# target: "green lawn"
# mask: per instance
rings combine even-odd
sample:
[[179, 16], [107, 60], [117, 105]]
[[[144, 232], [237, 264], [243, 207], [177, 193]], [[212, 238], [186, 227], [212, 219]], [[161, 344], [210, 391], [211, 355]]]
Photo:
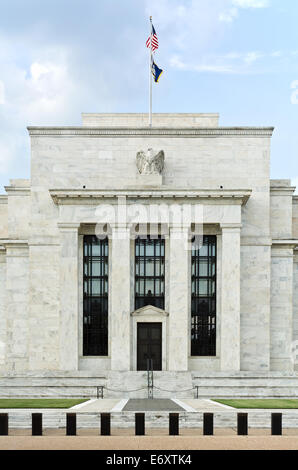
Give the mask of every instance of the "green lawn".
[[0, 399], [0, 408], [59, 408], [71, 408], [71, 407], [84, 402], [88, 400], [82, 398], [81, 400], [75, 399]]
[[239, 399], [225, 400], [219, 399], [221, 400], [213, 400], [213, 401], [226, 405], [239, 409], [294, 409], [298, 409], [298, 399]]

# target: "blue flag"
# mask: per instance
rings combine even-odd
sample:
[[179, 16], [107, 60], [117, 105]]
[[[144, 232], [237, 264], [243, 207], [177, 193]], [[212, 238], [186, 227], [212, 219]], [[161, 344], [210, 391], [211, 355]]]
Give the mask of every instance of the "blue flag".
[[163, 72], [163, 70], [158, 67], [153, 60], [152, 58], [152, 72], [154, 79], [154, 80], [156, 83], [158, 82], [160, 77]]

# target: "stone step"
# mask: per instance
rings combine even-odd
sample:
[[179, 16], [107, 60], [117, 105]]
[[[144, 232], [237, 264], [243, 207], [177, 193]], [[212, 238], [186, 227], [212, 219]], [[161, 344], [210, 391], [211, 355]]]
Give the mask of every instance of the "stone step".
[[[153, 393], [156, 398], [258, 398], [298, 398], [298, 378], [296, 374], [265, 373], [258, 375], [254, 373], [242, 372], [229, 376], [225, 373], [218, 373], [206, 374], [199, 376], [197, 372], [155, 371], [153, 375], [154, 386]], [[85, 371], [76, 371], [72, 373], [64, 374], [60, 372], [55, 377], [53, 370], [49, 376], [32, 373], [25, 375], [14, 375], [0, 378], [0, 397], [4, 398], [23, 397], [37, 398], [41, 397], [96, 398], [97, 394], [97, 387], [104, 386], [104, 398], [148, 398], [148, 390], [147, 371], [99, 371], [90, 375]]]
[[[148, 381], [147, 372], [120, 372], [114, 371], [109, 373], [108, 378], [104, 392], [105, 392], [107, 397], [140, 398], [146, 398], [148, 395]], [[154, 371], [153, 376], [153, 380], [154, 388], [153, 393], [156, 398], [168, 398], [170, 397], [193, 398], [193, 390], [192, 377], [190, 372], [180, 372], [162, 371], [164, 372]]]

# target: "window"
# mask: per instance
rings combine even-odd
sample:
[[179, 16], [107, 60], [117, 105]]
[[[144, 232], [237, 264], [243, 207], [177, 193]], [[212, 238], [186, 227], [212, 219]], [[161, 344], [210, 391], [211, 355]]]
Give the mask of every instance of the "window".
[[164, 239], [160, 237], [151, 240], [149, 235], [147, 238], [137, 238], [135, 242], [135, 310], [147, 305], [152, 305], [162, 309], [164, 309], [164, 272], [165, 268], [164, 261], [164, 256], [165, 248]]
[[192, 260], [191, 267], [192, 271], [191, 282], [191, 356], [216, 356], [216, 236], [203, 236], [203, 244], [200, 249], [193, 244], [192, 253]]
[[108, 238], [101, 240], [93, 236], [84, 236], [84, 277], [83, 322], [83, 356], [104, 356], [108, 355]]

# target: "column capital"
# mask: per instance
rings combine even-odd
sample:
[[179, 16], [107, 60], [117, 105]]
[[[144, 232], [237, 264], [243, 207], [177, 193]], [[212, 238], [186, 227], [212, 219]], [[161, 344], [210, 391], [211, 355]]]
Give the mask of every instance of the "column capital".
[[220, 227], [222, 230], [223, 231], [229, 231], [227, 230], [236, 231], [240, 231], [242, 227], [242, 224], [240, 223], [220, 223]]
[[126, 222], [122, 223], [118, 222], [110, 222], [109, 225], [111, 227], [112, 231], [121, 230], [128, 230], [129, 228], [127, 223]]
[[131, 229], [127, 225], [126, 223], [112, 223], [111, 225], [110, 223], [111, 233], [111, 237], [113, 240], [126, 239], [130, 238]]
[[58, 222], [57, 225], [60, 231], [61, 230], [77, 231], [80, 226], [80, 223], [74, 223]]

